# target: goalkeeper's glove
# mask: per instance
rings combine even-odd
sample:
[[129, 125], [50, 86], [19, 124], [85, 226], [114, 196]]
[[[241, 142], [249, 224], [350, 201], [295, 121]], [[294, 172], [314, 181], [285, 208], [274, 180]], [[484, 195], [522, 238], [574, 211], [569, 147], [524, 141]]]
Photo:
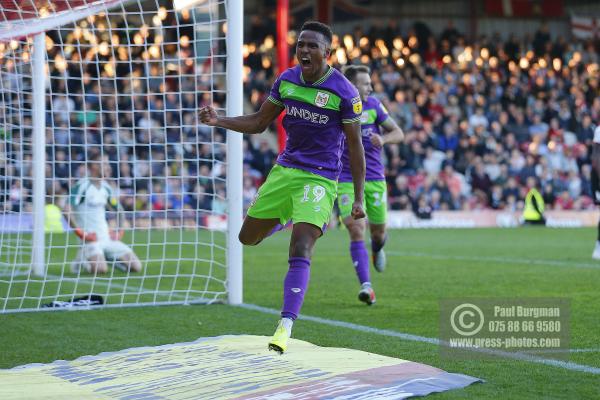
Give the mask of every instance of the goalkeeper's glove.
[[85, 232], [80, 228], [75, 228], [75, 233], [79, 238], [85, 242], [93, 242], [97, 240], [97, 236], [95, 232]]
[[109, 233], [110, 238], [117, 241], [121, 240], [124, 234], [124, 231], [122, 230], [111, 230]]

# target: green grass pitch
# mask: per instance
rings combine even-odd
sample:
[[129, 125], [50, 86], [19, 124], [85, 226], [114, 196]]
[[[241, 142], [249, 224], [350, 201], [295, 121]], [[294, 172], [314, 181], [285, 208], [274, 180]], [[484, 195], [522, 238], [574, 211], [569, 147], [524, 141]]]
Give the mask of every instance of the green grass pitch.
[[[377, 296], [377, 304], [369, 308], [357, 300], [358, 284], [349, 256], [347, 232], [331, 229], [318, 243], [313, 257], [311, 281], [302, 314], [434, 338], [438, 337], [439, 299], [451, 297], [565, 297], [571, 300], [571, 348], [587, 350], [570, 354], [570, 362], [600, 368], [600, 264], [590, 258], [595, 238], [595, 229], [554, 229], [533, 227], [516, 229], [428, 230], [392, 230], [387, 244], [388, 268], [382, 275], [372, 271], [372, 280]], [[190, 341], [199, 337], [232, 334], [272, 335], [277, 316], [225, 305], [197, 305], [107, 309], [76, 312], [49, 312], [0, 315], [0, 368], [7, 368], [32, 362], [47, 362], [133, 347]], [[432, 396], [437, 399], [541, 399], [600, 399], [600, 375], [503, 358], [488, 360], [452, 360], [440, 358], [438, 346], [299, 320], [294, 327], [294, 337], [320, 345], [353, 348], [419, 362], [485, 379], [487, 383]], [[288, 232], [281, 232], [256, 247], [244, 249], [244, 302], [279, 309], [282, 297], [282, 283], [287, 267]], [[163, 237], [174, 246], [178, 239], [167, 232], [135, 236], [137, 252], [154, 259], [160, 258], [155, 252], [168, 252], [174, 259], [181, 254], [175, 247], [165, 249], [159, 245]], [[193, 261], [189, 254], [203, 254], [203, 250], [189, 248], [185, 253], [186, 262], [150, 263], [148, 268], [182, 272], [210, 267], [210, 263]], [[190, 285], [190, 279], [173, 279], [160, 286], [166, 297], [171, 289], [183, 289]], [[60, 274], [63, 268], [57, 260], [53, 273]], [[223, 268], [213, 265], [216, 272], [224, 277]], [[208, 286], [199, 280], [199, 294]], [[0, 299], [6, 296], [6, 288], [0, 287]], [[215, 258], [222, 260], [222, 254], [215, 254]], [[157, 282], [144, 282], [151, 286]]]

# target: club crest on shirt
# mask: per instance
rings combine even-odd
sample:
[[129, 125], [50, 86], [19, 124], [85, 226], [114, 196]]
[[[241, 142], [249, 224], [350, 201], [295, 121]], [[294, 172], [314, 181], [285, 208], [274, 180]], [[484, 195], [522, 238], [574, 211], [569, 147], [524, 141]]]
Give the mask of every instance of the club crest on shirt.
[[328, 102], [330, 95], [327, 93], [322, 92], [318, 90], [315, 99], [315, 105], [322, 108], [326, 106]]
[[355, 97], [351, 99], [351, 101], [353, 108], [354, 113], [357, 114], [357, 115], [362, 113], [362, 103], [360, 99], [360, 97]]

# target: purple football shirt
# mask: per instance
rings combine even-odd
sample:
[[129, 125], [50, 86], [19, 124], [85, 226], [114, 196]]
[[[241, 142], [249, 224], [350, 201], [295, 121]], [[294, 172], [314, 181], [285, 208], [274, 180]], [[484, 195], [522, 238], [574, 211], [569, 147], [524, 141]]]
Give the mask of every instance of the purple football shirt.
[[[363, 104], [363, 110], [361, 120], [362, 141], [364, 148], [366, 163], [366, 181], [378, 181], [385, 180], [384, 169], [382, 158], [382, 148], [373, 145], [370, 139], [372, 135], [382, 135], [379, 127], [389, 116], [387, 110], [376, 97], [369, 96]], [[352, 178], [349, 161], [349, 156], [346, 142], [344, 139], [342, 158], [342, 170], [339, 177], [339, 182], [352, 182]]]
[[323, 77], [312, 83], [304, 82], [299, 65], [287, 70], [278, 77], [271, 90], [268, 100], [285, 108], [286, 113], [282, 123], [287, 133], [285, 149], [276, 161], [279, 165], [305, 170], [336, 181], [342, 168], [340, 160], [344, 135], [342, 124], [360, 121], [362, 106], [357, 90], [339, 71], [331, 67]]

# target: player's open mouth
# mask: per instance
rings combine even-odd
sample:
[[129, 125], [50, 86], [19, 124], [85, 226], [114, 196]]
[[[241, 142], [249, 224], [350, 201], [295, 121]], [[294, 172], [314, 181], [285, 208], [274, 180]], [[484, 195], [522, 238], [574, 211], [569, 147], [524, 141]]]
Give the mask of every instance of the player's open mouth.
[[310, 58], [306, 57], [302, 57], [300, 60], [301, 66], [302, 64], [303, 69], [310, 67], [311, 63], [311, 62]]

